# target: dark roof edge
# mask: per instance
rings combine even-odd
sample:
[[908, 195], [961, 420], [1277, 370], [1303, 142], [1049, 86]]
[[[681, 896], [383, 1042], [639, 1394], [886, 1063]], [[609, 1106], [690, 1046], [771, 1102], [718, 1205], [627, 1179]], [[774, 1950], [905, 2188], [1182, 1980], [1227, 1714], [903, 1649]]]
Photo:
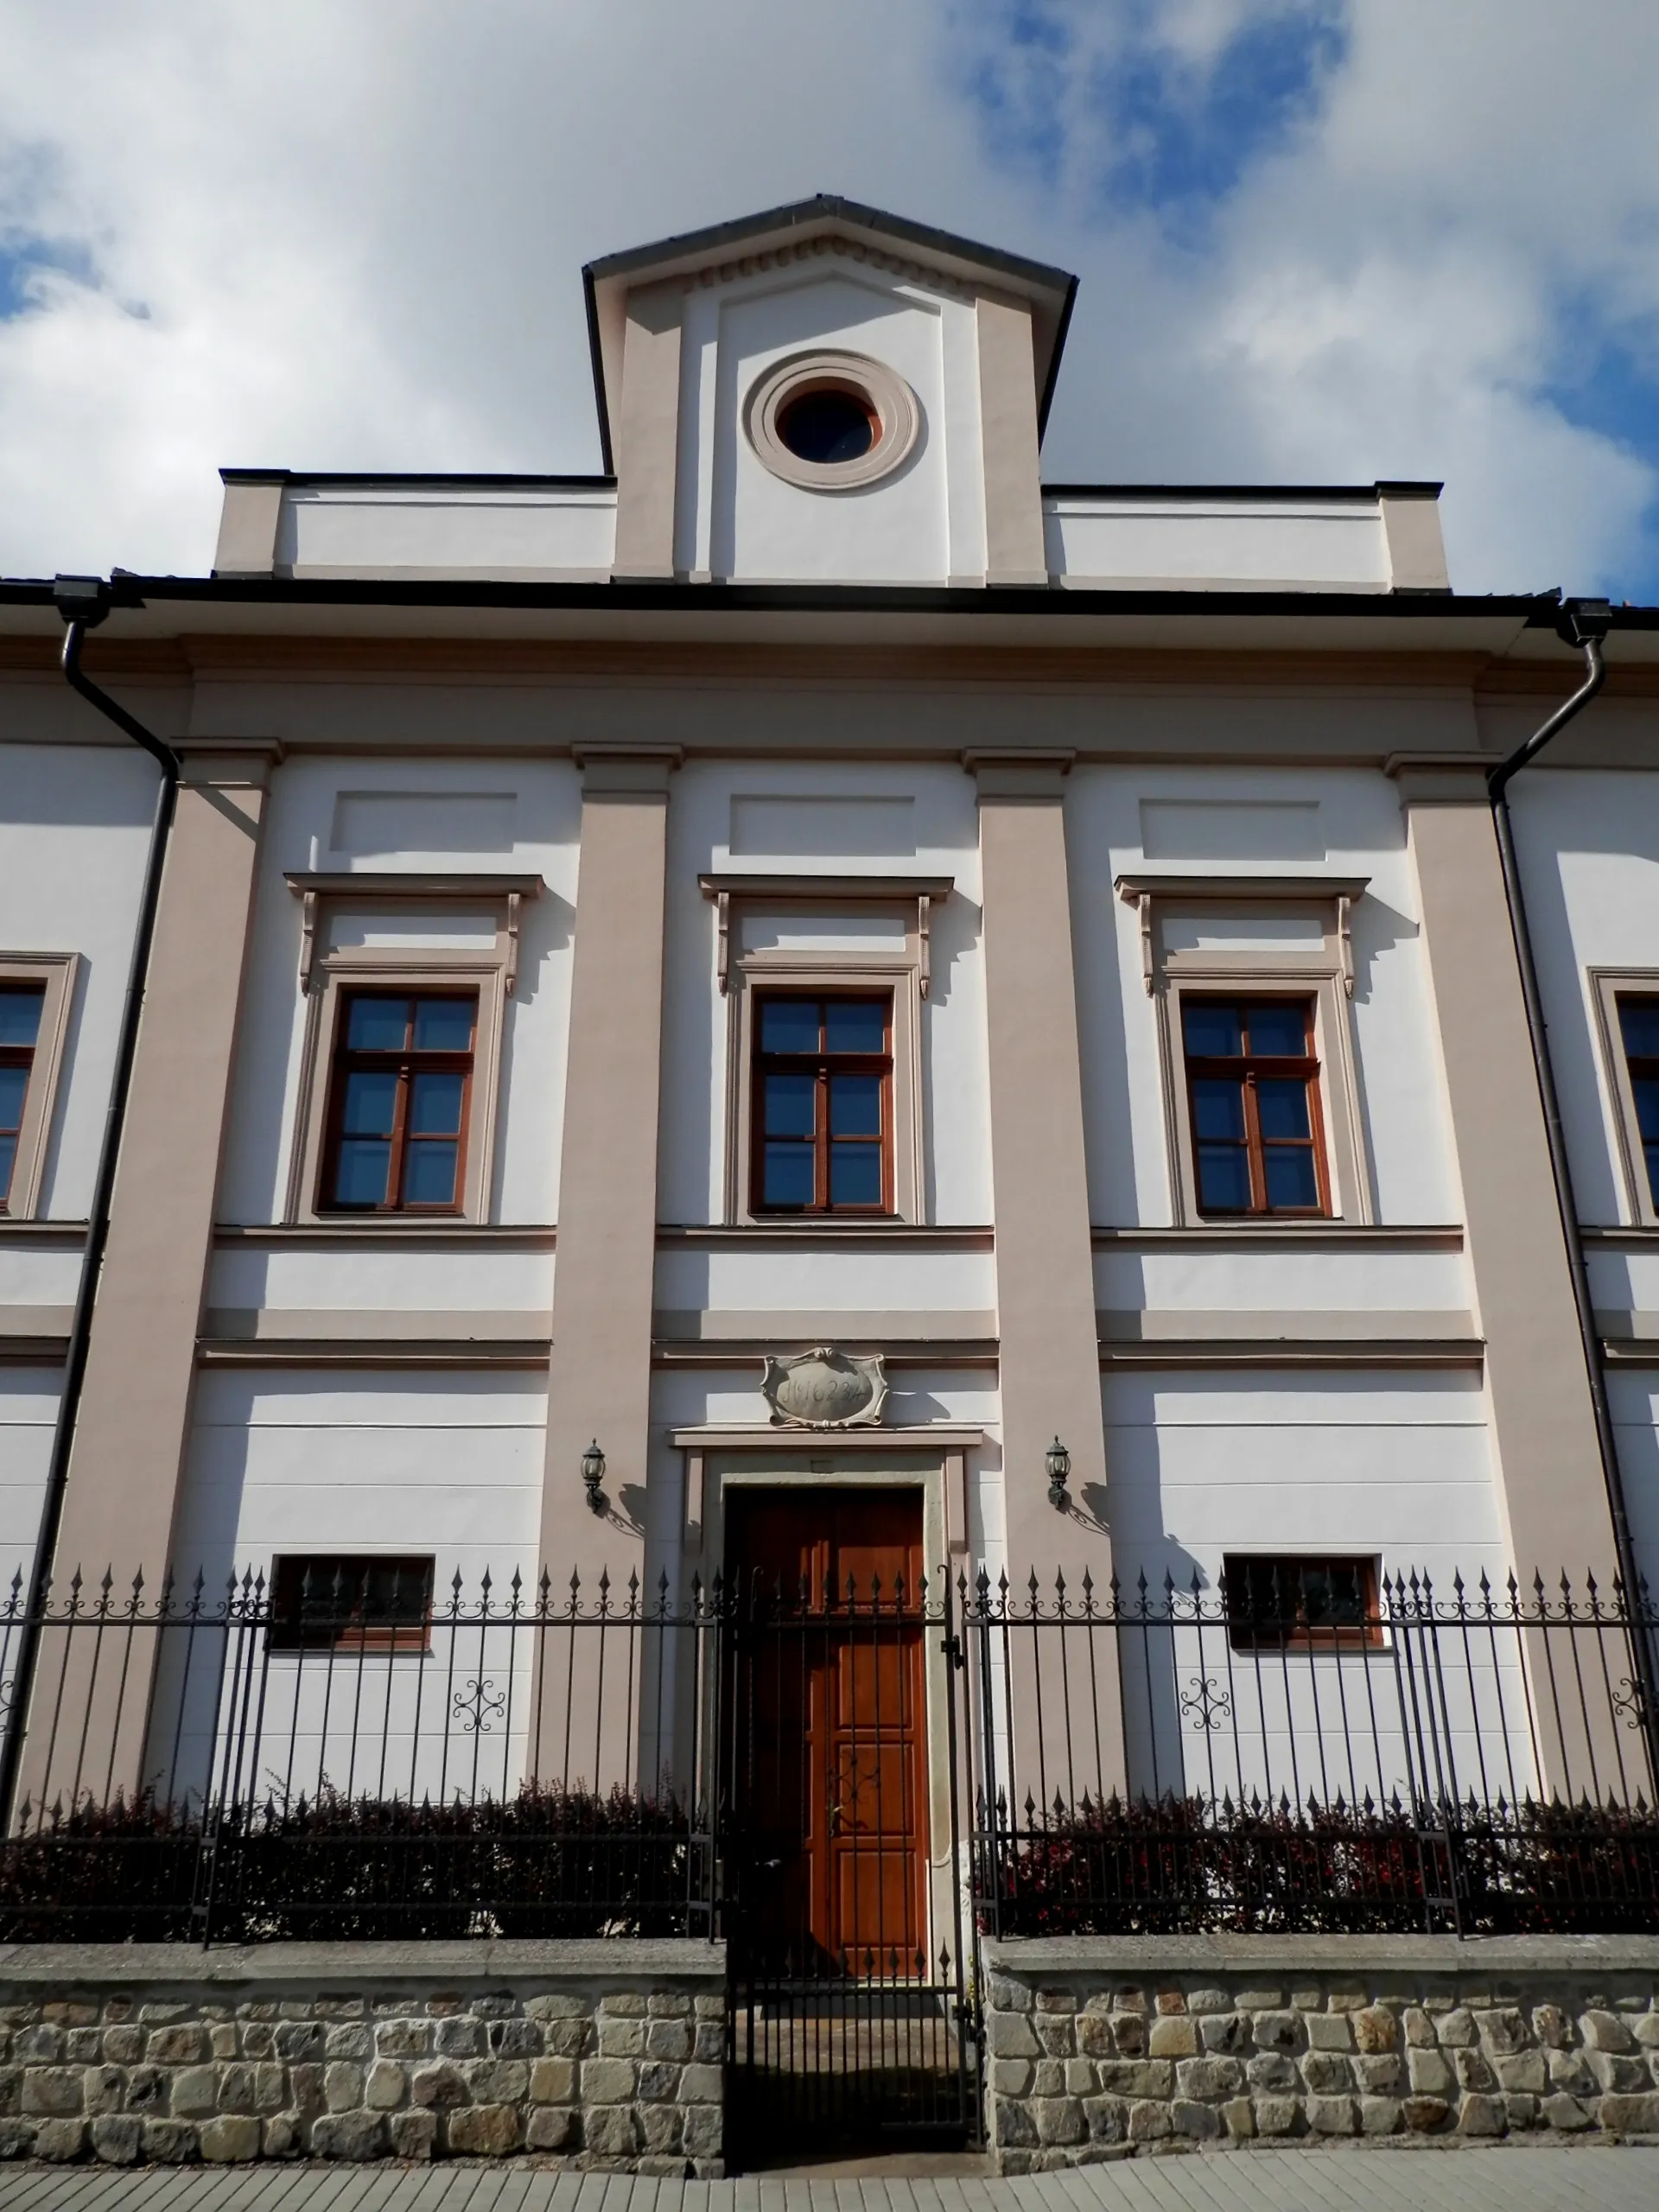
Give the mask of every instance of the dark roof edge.
[[[1059, 617], [1096, 614], [1377, 616], [1402, 620], [1491, 617], [1553, 627], [1560, 616], [1559, 594], [1463, 595], [1439, 592], [1209, 591], [1199, 589], [1069, 589], [1041, 585], [978, 588], [903, 585], [702, 584], [648, 581], [622, 582], [353, 579], [261, 576], [145, 576], [121, 571], [111, 579], [111, 602], [115, 608], [140, 607], [147, 601], [288, 605], [622, 608], [677, 611], [949, 613]], [[48, 580], [0, 580], [0, 603], [52, 604], [54, 587]], [[1614, 608], [1614, 628], [1659, 628], [1659, 609]]]
[[1056, 389], [1080, 280], [1075, 274], [1071, 277], [1055, 331], [1045, 384], [1039, 398], [1037, 428], [1039, 446], [1040, 449]]
[[1045, 497], [1198, 498], [1268, 500], [1310, 499], [1373, 501], [1382, 497], [1438, 499], [1444, 486], [1433, 481], [1382, 480], [1370, 484], [1289, 484], [1122, 482], [1119, 483], [1043, 483], [1039, 488]]
[[748, 237], [775, 230], [796, 228], [836, 218], [912, 245], [982, 263], [989, 268], [1052, 290], [1075, 292], [1077, 278], [1060, 269], [836, 194], [817, 195], [604, 256], [584, 265], [584, 278], [597, 282], [688, 254], [712, 253]]
[[616, 478], [608, 473], [327, 471], [222, 467], [218, 471], [223, 482], [229, 484], [270, 484], [343, 486], [383, 485], [404, 486], [425, 486], [554, 487], [614, 489]]
[[602, 343], [600, 327], [594, 264], [588, 264], [582, 270], [583, 293], [602, 467], [607, 476], [614, 481], [614, 453], [605, 379]]

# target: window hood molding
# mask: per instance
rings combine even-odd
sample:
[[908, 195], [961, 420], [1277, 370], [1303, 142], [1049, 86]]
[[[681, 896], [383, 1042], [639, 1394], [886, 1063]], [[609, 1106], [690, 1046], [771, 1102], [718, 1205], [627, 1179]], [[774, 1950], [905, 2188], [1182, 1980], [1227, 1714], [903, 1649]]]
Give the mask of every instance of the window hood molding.
[[1141, 944], [1143, 986], [1148, 997], [1156, 994], [1156, 967], [1153, 929], [1154, 899], [1237, 906], [1296, 901], [1335, 905], [1344, 996], [1352, 999], [1355, 984], [1351, 922], [1352, 905], [1368, 891], [1370, 877], [1322, 874], [1271, 875], [1254, 874], [1164, 874], [1143, 872], [1116, 877], [1114, 887], [1122, 901], [1137, 909]]
[[915, 909], [920, 996], [925, 1001], [930, 993], [931, 908], [951, 896], [956, 884], [953, 877], [801, 874], [724, 873], [699, 874], [701, 893], [715, 905], [718, 938], [717, 976], [720, 995], [728, 995], [730, 981], [730, 926], [732, 902], [747, 900], [774, 906], [819, 906], [830, 904], [905, 905]]
[[318, 921], [321, 902], [382, 905], [467, 900], [505, 904], [507, 944], [505, 974], [506, 996], [512, 995], [518, 970], [522, 900], [539, 897], [547, 887], [540, 873], [438, 871], [328, 873], [294, 871], [285, 873], [287, 886], [302, 901], [302, 934], [300, 980], [302, 991], [310, 990], [316, 957]]

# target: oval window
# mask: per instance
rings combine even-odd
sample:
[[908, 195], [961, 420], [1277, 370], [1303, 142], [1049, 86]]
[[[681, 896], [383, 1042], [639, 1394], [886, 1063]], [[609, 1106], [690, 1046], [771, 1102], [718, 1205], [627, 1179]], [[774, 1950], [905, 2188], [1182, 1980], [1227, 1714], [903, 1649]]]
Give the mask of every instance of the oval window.
[[776, 427], [779, 442], [799, 460], [820, 466], [855, 461], [869, 454], [880, 434], [880, 418], [864, 396], [845, 387], [820, 387], [793, 397], [779, 410]]

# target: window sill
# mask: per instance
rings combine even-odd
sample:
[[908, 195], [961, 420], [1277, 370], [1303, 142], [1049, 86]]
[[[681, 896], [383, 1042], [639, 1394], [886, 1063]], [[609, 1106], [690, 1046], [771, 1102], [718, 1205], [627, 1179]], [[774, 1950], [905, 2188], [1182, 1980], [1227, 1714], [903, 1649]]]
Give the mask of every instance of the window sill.
[[1118, 1246], [1145, 1249], [1208, 1245], [1217, 1249], [1245, 1249], [1256, 1245], [1346, 1243], [1371, 1249], [1421, 1250], [1463, 1249], [1464, 1231], [1460, 1224], [1395, 1225], [1359, 1222], [1338, 1217], [1256, 1218], [1179, 1224], [1094, 1226], [1090, 1233], [1096, 1249]]

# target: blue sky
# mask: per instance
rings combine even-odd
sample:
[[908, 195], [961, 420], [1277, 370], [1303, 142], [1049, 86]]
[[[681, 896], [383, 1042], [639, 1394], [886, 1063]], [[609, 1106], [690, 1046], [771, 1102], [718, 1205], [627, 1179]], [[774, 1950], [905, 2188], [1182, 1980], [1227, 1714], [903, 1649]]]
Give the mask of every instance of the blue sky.
[[840, 0], [833, 40], [806, 1], [545, 0], [401, 0], [393, 21], [379, 0], [287, 0], [282, 11], [227, 10], [208, 0], [81, 0], [73, 71], [63, 69], [60, 11], [48, 0], [11, 0], [0, 30], [0, 569], [201, 568], [210, 560], [219, 466], [580, 468], [597, 462], [578, 270], [593, 255], [820, 189], [838, 190], [1077, 269], [1083, 283], [1045, 461], [1050, 476], [1292, 481], [1443, 476], [1454, 579], [1467, 589], [1567, 588], [1659, 602], [1659, 11], [1651, 0], [1603, 0], [1592, 41], [1552, 0]]

